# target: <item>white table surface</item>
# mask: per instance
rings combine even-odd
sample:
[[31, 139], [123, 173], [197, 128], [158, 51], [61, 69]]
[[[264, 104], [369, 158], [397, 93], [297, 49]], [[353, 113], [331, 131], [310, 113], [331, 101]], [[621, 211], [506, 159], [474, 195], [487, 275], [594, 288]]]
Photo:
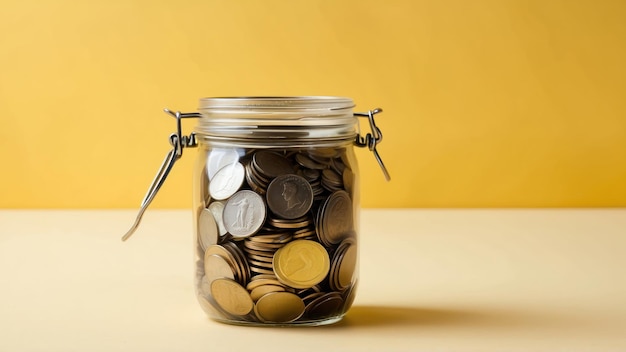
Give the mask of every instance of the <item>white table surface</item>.
[[0, 351], [403, 351], [626, 351], [626, 209], [602, 210], [385, 210], [363, 209], [361, 216], [361, 264], [360, 285], [354, 306], [343, 321], [333, 326], [312, 328], [260, 328], [225, 325], [207, 319], [197, 304], [193, 292], [193, 259], [191, 211], [148, 210], [139, 231], [125, 244], [119, 240], [135, 218], [135, 210], [33, 211], [0, 209]]

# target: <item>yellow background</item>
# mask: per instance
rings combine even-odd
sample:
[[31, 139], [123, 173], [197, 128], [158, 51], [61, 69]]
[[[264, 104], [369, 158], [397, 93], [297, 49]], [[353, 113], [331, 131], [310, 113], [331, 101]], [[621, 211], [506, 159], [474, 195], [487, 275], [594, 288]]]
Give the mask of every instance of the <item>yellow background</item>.
[[[380, 106], [386, 111], [377, 118], [385, 139], [378, 148], [394, 179], [387, 184], [372, 156], [365, 150], [358, 151], [362, 178], [362, 205], [366, 207], [485, 207], [626, 206], [626, 1], [519, 0], [251, 1], [150, 1], [146, 0], [58, 1], [3, 0], [0, 7], [0, 156], [1, 160], [0, 207], [43, 208], [100, 208], [137, 206], [169, 146], [166, 139], [174, 129], [174, 120], [161, 112], [162, 108], [194, 112], [199, 97], [241, 95], [336, 95], [353, 97], [361, 111]], [[154, 203], [155, 207], [190, 207], [193, 150], [187, 150]], [[194, 123], [187, 123], [184, 130], [191, 131]]]

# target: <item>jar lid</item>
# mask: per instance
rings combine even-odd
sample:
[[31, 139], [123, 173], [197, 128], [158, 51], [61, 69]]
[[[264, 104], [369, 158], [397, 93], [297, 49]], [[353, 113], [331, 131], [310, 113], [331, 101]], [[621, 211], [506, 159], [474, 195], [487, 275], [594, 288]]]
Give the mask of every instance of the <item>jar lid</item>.
[[198, 110], [202, 116], [195, 130], [196, 134], [201, 138], [209, 139], [213, 141], [228, 141], [253, 142], [257, 144], [262, 140], [271, 139], [274, 144], [281, 143], [289, 144], [315, 141], [320, 142], [327, 142], [341, 140], [351, 140], [355, 138], [357, 119], [353, 113], [354, 104], [352, 99], [343, 97], [317, 96], [297, 96], [295, 97], [226, 97], [204, 98], [200, 99]]

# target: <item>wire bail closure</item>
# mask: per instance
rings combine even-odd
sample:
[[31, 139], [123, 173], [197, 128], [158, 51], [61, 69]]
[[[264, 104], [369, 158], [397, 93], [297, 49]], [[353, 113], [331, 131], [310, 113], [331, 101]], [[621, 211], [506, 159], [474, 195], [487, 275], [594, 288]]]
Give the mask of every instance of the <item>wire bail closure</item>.
[[[138, 213], [134, 223], [122, 238], [124, 242], [136, 231], [147, 208], [151, 203], [160, 189], [171, 170], [174, 164], [182, 156], [184, 148], [192, 148], [197, 146], [196, 134], [183, 135], [182, 130], [182, 119], [189, 118], [199, 118], [202, 116], [199, 112], [183, 113], [179, 111], [174, 112], [168, 109], [163, 111], [176, 119], [176, 131], [169, 136], [168, 140], [172, 148], [166, 155], [157, 173], [143, 199]], [[354, 143], [357, 147], [367, 147], [374, 155], [387, 181], [391, 179], [389, 173], [375, 147], [382, 141], [382, 132], [376, 125], [374, 116], [382, 111], [381, 107], [364, 113], [354, 113], [353, 115], [359, 117], [367, 117], [368, 119], [371, 132], [361, 136], [360, 127], [358, 123], [358, 131]]]
[[359, 147], [367, 147], [371, 151], [372, 151], [377, 161], [378, 162], [385, 177], [386, 181], [390, 181], [391, 179], [390, 175], [382, 160], [382, 159], [376, 149], [377, 144], [381, 143], [383, 137], [380, 129], [376, 125], [374, 115], [375, 115], [383, 111], [380, 107], [365, 113], [354, 113], [354, 116], [363, 117], [367, 117], [369, 122], [371, 133], [367, 133], [365, 136], [361, 135], [360, 130], [360, 123], [359, 126], [359, 130], [355, 139], [355, 145]]
[[196, 135], [192, 132], [189, 136], [182, 134], [182, 118], [198, 118], [202, 116], [199, 112], [183, 113], [179, 111], [173, 112], [168, 109], [164, 109], [164, 112], [172, 116], [176, 119], [176, 124], [177, 128], [176, 132], [171, 134], [168, 139], [172, 148], [167, 154], [141, 203], [141, 207], [133, 225], [122, 238], [122, 241], [126, 241], [135, 231], [138, 227], [147, 208], [151, 203], [164, 182], [176, 161], [182, 156], [184, 148], [197, 147]]

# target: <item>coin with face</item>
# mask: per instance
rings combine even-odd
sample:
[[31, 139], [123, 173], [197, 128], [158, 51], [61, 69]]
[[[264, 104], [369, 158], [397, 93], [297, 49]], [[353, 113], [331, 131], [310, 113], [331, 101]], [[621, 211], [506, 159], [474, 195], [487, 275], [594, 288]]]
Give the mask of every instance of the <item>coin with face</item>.
[[313, 191], [309, 183], [303, 177], [293, 174], [277, 176], [268, 186], [266, 197], [268, 206], [273, 213], [285, 219], [294, 219], [304, 216], [310, 209], [313, 202]]
[[249, 190], [243, 190], [234, 194], [227, 202], [224, 208], [223, 216], [224, 226], [231, 235], [236, 238], [244, 238], [253, 234], [259, 230], [265, 221], [266, 213], [265, 204], [261, 196], [254, 192]]
[[209, 192], [212, 198], [216, 200], [223, 200], [228, 198], [234, 194], [241, 186], [245, 177], [245, 173], [244, 166], [239, 162], [233, 164], [229, 164], [220, 169], [209, 183]]

